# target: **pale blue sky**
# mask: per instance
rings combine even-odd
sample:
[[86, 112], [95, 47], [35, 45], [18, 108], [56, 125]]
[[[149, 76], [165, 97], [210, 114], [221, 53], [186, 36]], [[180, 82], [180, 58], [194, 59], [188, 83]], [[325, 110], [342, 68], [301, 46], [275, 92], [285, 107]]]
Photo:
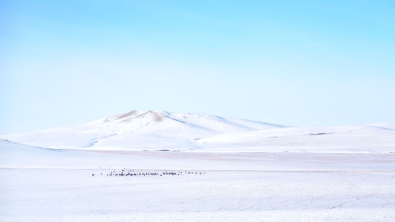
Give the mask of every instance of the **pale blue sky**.
[[194, 112], [249, 119], [287, 125], [340, 125], [395, 121], [395, 1], [372, 0], [324, 1], [303, 0], [277, 1], [163, 1], [122, 1], [74, 0], [68, 1], [6, 0], [0, 3], [0, 134], [21, 132], [80, 123], [135, 109], [157, 109], [178, 112]]

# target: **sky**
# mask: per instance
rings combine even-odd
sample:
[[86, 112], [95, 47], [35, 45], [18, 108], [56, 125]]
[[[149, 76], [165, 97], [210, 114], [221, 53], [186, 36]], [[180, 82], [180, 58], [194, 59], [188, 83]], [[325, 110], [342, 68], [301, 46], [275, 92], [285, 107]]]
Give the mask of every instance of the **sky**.
[[235, 117], [291, 126], [319, 126], [364, 124], [382, 122], [395, 122], [395, 0], [350, 0], [316, 1], [310, 0], [248, 1], [195, 0], [181, 1], [166, 0], [116, 1], [86, 0], [52, 1], [36, 0], [0, 0], [0, 134], [16, 133], [77, 124], [126, 112], [135, 109], [210, 114], [227, 117]]

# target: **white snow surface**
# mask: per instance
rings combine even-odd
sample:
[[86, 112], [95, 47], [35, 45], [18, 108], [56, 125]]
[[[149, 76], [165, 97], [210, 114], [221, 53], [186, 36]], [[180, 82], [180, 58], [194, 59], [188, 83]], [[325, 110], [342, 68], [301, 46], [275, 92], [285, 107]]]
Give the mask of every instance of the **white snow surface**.
[[365, 125], [361, 126], [347, 126], [325, 127], [294, 127], [264, 130], [260, 130], [249, 132], [228, 133], [205, 138], [195, 141], [198, 145], [212, 151], [238, 150], [249, 151], [257, 151], [276, 152], [280, 151], [287, 152], [308, 152], [337, 153], [346, 153], [359, 152], [363, 153], [386, 152], [395, 152], [395, 129], [391, 128], [374, 125]]
[[313, 127], [289, 127], [247, 120], [198, 114], [183, 114], [160, 111], [134, 111], [78, 125], [18, 134], [0, 136], [0, 217], [0, 221], [197, 221], [298, 221], [302, 222], [331, 221], [395, 221], [395, 124], [381, 123], [357, 126]]
[[377, 152], [386, 153], [395, 152], [395, 124], [389, 123], [381, 123], [368, 125], [354, 126], [312, 127], [287, 127], [279, 125], [234, 118], [227, 118], [209, 115], [189, 113], [185, 114], [154, 110], [146, 111], [134, 110], [127, 113], [93, 121], [78, 125], [18, 134], [1, 135], [0, 138], [32, 146], [56, 149], [110, 150], [126, 150], [135, 151], [148, 150], [152, 151], [157, 150], [204, 152], [304, 152], [327, 153], [373, 153]]
[[278, 128], [282, 126], [265, 123], [234, 118], [226, 118], [215, 116], [189, 113], [185, 114], [154, 110], [148, 111], [134, 110], [127, 113], [93, 121], [79, 125], [38, 131], [34, 132], [9, 135], [2, 135], [1, 138], [28, 145], [57, 149], [74, 149], [119, 150], [157, 150], [161, 149], [182, 150], [188, 150], [197, 148], [194, 141], [198, 139], [225, 133], [242, 132]]
[[[395, 154], [387, 153], [323, 153], [281, 152], [266, 153], [204, 152], [114, 151], [68, 150], [48, 149], [23, 145], [8, 141], [0, 140], [0, 221], [169, 221], [298, 221], [302, 222], [331, 221], [395, 221]], [[123, 171], [137, 173], [147, 173], [182, 172], [182, 175], [164, 176], [107, 176], [111, 173], [119, 173]]]

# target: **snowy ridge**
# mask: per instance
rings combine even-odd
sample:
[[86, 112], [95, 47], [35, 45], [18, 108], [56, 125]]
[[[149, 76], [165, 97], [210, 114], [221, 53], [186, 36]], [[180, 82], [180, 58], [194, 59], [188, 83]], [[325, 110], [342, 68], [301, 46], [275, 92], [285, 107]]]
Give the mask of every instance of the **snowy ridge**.
[[191, 113], [177, 113], [155, 110], [146, 111], [138, 110], [128, 112], [74, 126], [63, 127], [27, 133], [7, 135], [0, 136], [5, 139], [27, 145], [56, 149], [114, 150], [148, 150], [185, 151], [222, 152], [303, 152], [344, 153], [369, 153], [374, 152], [395, 153], [395, 123], [381, 123], [357, 126], [311, 127], [290, 127], [235, 118], [226, 118], [217, 116]]
[[28, 145], [57, 149], [87, 149], [110, 150], [161, 150], [165, 149], [174, 150], [185, 150], [196, 149], [198, 145], [192, 141], [203, 138], [226, 133], [243, 132], [260, 130], [278, 128], [282, 126], [234, 118], [226, 118], [215, 116], [201, 114], [185, 113], [173, 113], [165, 111], [152, 110], [148, 111], [134, 110], [127, 113], [117, 115], [110, 117], [89, 122], [80, 125], [44, 130], [28, 133], [5, 135], [0, 137], [9, 140]]
[[326, 127], [293, 127], [277, 129], [261, 130], [250, 132], [244, 132], [223, 134], [205, 138], [195, 142], [206, 147], [206, 149], [213, 151], [229, 150], [236, 149], [243, 146], [244, 151], [257, 152], [261, 151], [270, 152], [311, 152], [334, 153], [352, 153], [356, 152], [365, 153], [378, 152], [391, 153], [395, 153], [395, 129], [388, 128], [384, 128], [380, 126], [375, 126], [368, 125], [364, 126], [348, 126]]

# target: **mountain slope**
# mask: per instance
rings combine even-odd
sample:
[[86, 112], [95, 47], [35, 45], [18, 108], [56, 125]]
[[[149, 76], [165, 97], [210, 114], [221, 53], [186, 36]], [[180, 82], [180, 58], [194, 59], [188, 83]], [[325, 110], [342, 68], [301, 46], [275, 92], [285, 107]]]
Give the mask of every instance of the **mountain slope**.
[[234, 118], [225, 118], [216, 116], [197, 114], [169, 113], [171, 112], [153, 110], [149, 111], [134, 110], [127, 113], [93, 121], [80, 125], [44, 130], [28, 133], [5, 135], [0, 137], [9, 140], [28, 145], [48, 148], [63, 149], [116, 149], [139, 150], [161, 150], [165, 149], [174, 150], [186, 150], [198, 148], [193, 141], [203, 138], [226, 133], [244, 132], [277, 128], [281, 128], [283, 126]]
[[387, 152], [395, 153], [395, 130], [389, 126], [392, 124], [372, 124], [374, 125], [356, 126], [317, 127], [294, 127], [264, 130], [259, 130], [251, 132], [242, 132], [222, 134], [195, 141], [196, 145], [211, 151], [239, 151], [250, 152], [254, 151], [265, 152], [321, 152], [330, 153], [334, 152], [338, 153], [357, 152]]
[[209, 115], [186, 113], [176, 113], [154, 110], [146, 111], [134, 110], [129, 112], [89, 122], [75, 126], [70, 126], [25, 133], [0, 136], [0, 138], [31, 146], [59, 149], [110, 150], [160, 150], [183, 151], [189, 150], [209, 152], [323, 152], [327, 153], [364, 152], [376, 152], [395, 153], [395, 125], [391, 123], [381, 123], [358, 126], [312, 127], [288, 127], [260, 122], [233, 118], [226, 118]]

